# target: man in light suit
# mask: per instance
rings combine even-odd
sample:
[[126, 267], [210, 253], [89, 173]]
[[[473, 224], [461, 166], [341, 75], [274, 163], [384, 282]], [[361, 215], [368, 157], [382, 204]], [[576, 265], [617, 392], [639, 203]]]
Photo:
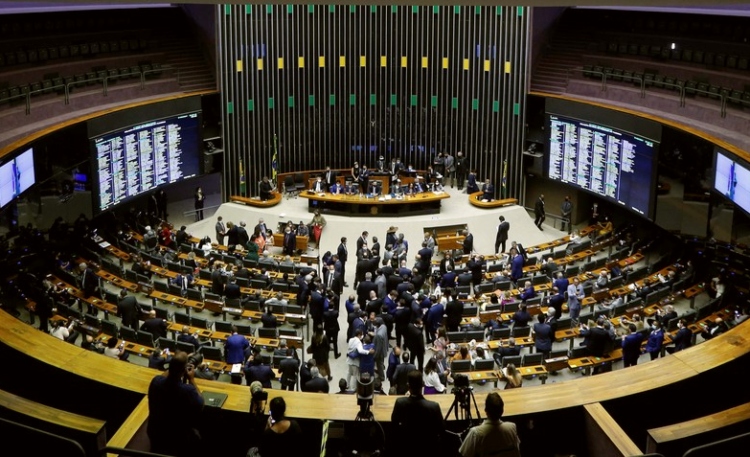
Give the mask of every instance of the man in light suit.
[[376, 317], [375, 322], [376, 330], [374, 340], [374, 347], [375, 351], [374, 355], [376, 374], [381, 381], [381, 382], [385, 380], [385, 367], [384, 362], [388, 354], [390, 348], [388, 342], [388, 333], [386, 325], [381, 317]]
[[224, 241], [226, 234], [226, 227], [223, 221], [222, 216], [219, 216], [215, 225], [216, 238], [218, 245], [224, 245]]
[[467, 230], [463, 230], [462, 235], [464, 236], [463, 245], [463, 251], [464, 255], [470, 255], [473, 250], [473, 242], [474, 238], [472, 234]]

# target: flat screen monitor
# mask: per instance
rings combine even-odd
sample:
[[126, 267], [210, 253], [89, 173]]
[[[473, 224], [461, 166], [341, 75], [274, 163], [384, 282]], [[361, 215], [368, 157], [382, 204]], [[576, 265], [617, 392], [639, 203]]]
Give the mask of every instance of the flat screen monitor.
[[35, 183], [34, 156], [33, 148], [29, 148], [1, 166], [0, 167], [0, 207], [3, 207], [20, 195]]
[[162, 186], [200, 175], [201, 133], [201, 113], [197, 111], [144, 122], [121, 129], [95, 136], [90, 139], [96, 174], [96, 195], [95, 210], [104, 211], [132, 198]]
[[746, 212], [750, 213], [750, 171], [745, 163], [741, 162], [730, 156], [725, 151], [717, 150], [715, 164], [714, 189], [733, 202]]

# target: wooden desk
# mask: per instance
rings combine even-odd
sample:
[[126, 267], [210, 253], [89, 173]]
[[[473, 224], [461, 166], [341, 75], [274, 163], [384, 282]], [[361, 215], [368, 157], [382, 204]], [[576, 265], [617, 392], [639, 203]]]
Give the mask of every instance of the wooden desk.
[[505, 206], [514, 205], [518, 203], [518, 201], [516, 198], [494, 199], [490, 201], [486, 202], [482, 201], [481, 198], [484, 192], [480, 191], [469, 195], [469, 202], [474, 206], [487, 209], [497, 208]]
[[437, 248], [441, 251], [463, 250], [463, 242], [465, 238], [463, 235], [450, 235], [448, 236], [441, 236], [435, 239]]
[[69, 284], [54, 276], [50, 276], [50, 281], [56, 284], [60, 287], [67, 289], [69, 294], [74, 297], [107, 313], [116, 314], [118, 309], [116, 305], [108, 303], [94, 296], [86, 297], [81, 290], [74, 286]]
[[[309, 236], [296, 236], [296, 249], [300, 251], [306, 251], [308, 247]], [[274, 247], [279, 247], [283, 249], [284, 237], [284, 233], [274, 233], [273, 236], [274, 243]]]
[[412, 215], [435, 214], [440, 213], [440, 201], [451, 197], [448, 193], [423, 192], [414, 196], [406, 196], [402, 199], [392, 198], [388, 196], [377, 198], [365, 198], [358, 195], [334, 195], [329, 193], [315, 194], [304, 192], [299, 195], [309, 200], [309, 208], [311, 213], [320, 208], [324, 213], [354, 216], [375, 216], [381, 214], [407, 214]]
[[265, 208], [273, 207], [282, 201], [282, 194], [279, 192], [271, 192], [271, 198], [265, 201], [262, 200], [258, 197], [246, 197], [235, 195], [230, 196], [229, 200], [232, 202], [244, 204], [250, 206]]
[[198, 301], [186, 299], [186, 298], [154, 290], [149, 294], [149, 297], [155, 300], [159, 300], [186, 307], [195, 309], [199, 311], [203, 310], [204, 304]]
[[120, 278], [117, 276], [104, 270], [97, 270], [96, 275], [108, 282], [117, 286], [128, 290], [132, 292], [137, 292], [139, 288], [138, 285]]

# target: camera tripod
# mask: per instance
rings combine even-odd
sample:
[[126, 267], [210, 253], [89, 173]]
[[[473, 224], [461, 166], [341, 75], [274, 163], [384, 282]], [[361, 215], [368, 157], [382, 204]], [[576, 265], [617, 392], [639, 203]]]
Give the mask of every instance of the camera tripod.
[[473, 402], [474, 408], [476, 412], [476, 419], [481, 419], [480, 412], [472, 389], [468, 387], [459, 387], [453, 389], [452, 392], [454, 395], [454, 400], [444, 418], [447, 421], [452, 411], [454, 411], [455, 418], [458, 420], [466, 420], [471, 421], [475, 418], [472, 417], [471, 403]]

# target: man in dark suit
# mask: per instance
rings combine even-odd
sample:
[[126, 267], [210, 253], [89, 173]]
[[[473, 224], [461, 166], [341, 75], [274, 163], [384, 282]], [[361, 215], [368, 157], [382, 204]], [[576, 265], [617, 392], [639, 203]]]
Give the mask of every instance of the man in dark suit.
[[368, 238], [369, 234], [367, 231], [363, 231], [360, 237], [357, 238], [356, 243], [356, 247], [357, 253], [362, 250], [368, 246]]
[[325, 184], [326, 188], [330, 191], [331, 187], [336, 181], [336, 172], [332, 170], [331, 170], [330, 166], [327, 166], [325, 171], [322, 176], [324, 184]]
[[156, 317], [156, 313], [153, 309], [149, 313], [149, 317], [142, 325], [140, 329], [141, 330], [152, 334], [154, 341], [157, 341], [159, 337], [166, 338], [167, 336], [167, 323], [164, 319]]
[[239, 226], [237, 228], [237, 244], [241, 245], [244, 248], [247, 244], [249, 240], [249, 234], [247, 233], [246, 224], [244, 221], [241, 221]]
[[446, 313], [446, 317], [444, 321], [448, 331], [458, 331], [460, 323], [462, 318], [463, 310], [463, 305], [458, 299], [451, 298], [450, 294], [446, 294], [447, 304], [445, 309]]
[[508, 346], [502, 346], [498, 347], [497, 351], [493, 354], [493, 358], [496, 362], [498, 366], [503, 367], [502, 362], [502, 358], [509, 356], [516, 356], [520, 355], [521, 348], [516, 345], [515, 338], [511, 337], [508, 340]]
[[405, 346], [411, 351], [413, 358], [417, 361], [418, 369], [421, 372], [424, 366], [425, 346], [423, 331], [423, 323], [421, 318], [417, 317], [408, 327], [405, 336]]
[[259, 223], [255, 226], [254, 231], [260, 234], [264, 239], [267, 238], [267, 227], [264, 221], [265, 220], [261, 218], [260, 220], [259, 218]]
[[280, 381], [282, 390], [287, 390], [292, 391], [297, 381], [299, 370], [300, 361], [294, 356], [294, 348], [287, 348], [287, 354], [286, 358], [283, 358], [279, 364]]
[[[411, 355], [408, 351], [404, 351], [401, 356], [401, 364], [396, 365], [392, 377], [392, 385], [396, 385], [396, 391], [397, 395], [403, 395], [407, 393], [408, 389], [408, 374], [411, 372], [416, 370], [416, 368], [411, 362]], [[399, 349], [399, 346], [395, 347]]]
[[[495, 254], [498, 254], [498, 252], [505, 252], [506, 248], [506, 242], [507, 242], [510, 225], [505, 219], [505, 217], [501, 215], [499, 218], [500, 223], [497, 228], [497, 231], [495, 243]], [[498, 250], [502, 246], [502, 251]]]
[[139, 319], [141, 311], [140, 305], [139, 305], [135, 296], [129, 295], [128, 294], [126, 289], [122, 289], [120, 293], [120, 297], [117, 304], [118, 310], [122, 320], [122, 325], [127, 326], [133, 329], [138, 329]]
[[328, 394], [330, 388], [328, 382], [325, 378], [321, 376], [319, 370], [317, 366], [313, 366], [310, 370], [312, 378], [308, 381], [302, 386], [302, 392], [324, 393]]
[[464, 237], [463, 244], [463, 255], [469, 255], [474, 249], [473, 245], [474, 239], [473, 235], [466, 229], [461, 232]]
[[689, 348], [692, 344], [692, 333], [688, 327], [687, 329], [686, 323], [684, 319], [680, 319], [677, 324], [678, 330], [672, 338], [672, 343], [674, 343], [674, 347], [667, 348], [667, 351], [670, 353], [678, 352], [684, 349]]
[[[413, 370], [408, 373], [409, 395], [396, 400], [392, 414], [391, 421], [396, 431], [392, 448], [394, 456], [435, 455], [442, 455], [441, 450], [440, 438], [444, 430], [444, 424], [439, 404], [435, 402], [426, 400], [422, 394], [423, 383], [421, 371]], [[421, 437], [417, 441], [414, 437]]]
[[224, 276], [222, 275], [220, 267], [219, 267], [214, 264], [213, 269], [211, 273], [211, 282], [212, 280], [211, 292], [219, 295], [223, 295], [224, 291]]
[[535, 215], [535, 219], [534, 224], [541, 230], [543, 231], [542, 224], [546, 218], [545, 209], [544, 199], [544, 195], [542, 194], [535, 203], [535, 207], [534, 209]]
[[555, 318], [558, 319], [560, 318], [562, 311], [562, 307], [565, 300], [564, 295], [559, 292], [558, 286], [553, 286], [552, 292], [548, 299], [548, 306], [555, 311]]
[[485, 200], [490, 201], [494, 199], [495, 190], [494, 187], [489, 178], [487, 178], [482, 188], [483, 193], [481, 197], [481, 200]]
[[290, 227], [286, 227], [284, 235], [283, 246], [283, 253], [290, 256], [295, 254], [296, 249], [296, 234], [292, 231]]
[[563, 294], [567, 289], [569, 285], [569, 280], [565, 276], [563, 271], [557, 271], [556, 278], [553, 283], [553, 287], [556, 287], [559, 293]]
[[523, 258], [525, 262], [528, 258], [528, 254], [525, 249], [522, 245], [521, 243], [517, 243], [516, 241], [512, 241], [511, 245], [511, 249], [515, 249], [517, 253], [519, 253]]
[[[94, 272], [85, 262], [80, 262], [79, 267], [81, 274], [80, 278], [82, 292], [86, 298], [87, 298], [99, 293], [99, 282], [98, 278]], [[90, 302], [88, 305], [88, 314], [97, 315], [98, 311]]]
[[337, 249], [337, 254], [341, 267], [340, 272], [344, 287], [348, 287], [348, 284], [346, 282], [345, 271], [346, 267], [345, 267], [348, 257], [348, 251], [346, 246], [347, 238], [343, 236], [339, 245]]
[[236, 280], [233, 276], [229, 281], [224, 290], [224, 294], [227, 299], [237, 299], [241, 298], [241, 291], [240, 286], [236, 282]]
[[623, 361], [625, 367], [633, 366], [637, 364], [638, 359], [641, 353], [641, 344], [643, 340], [643, 335], [637, 331], [635, 324], [631, 323], [628, 326], [629, 334], [622, 339]]
[[175, 241], [178, 247], [182, 244], [190, 244], [189, 240], [190, 236], [186, 231], [186, 226], [183, 225], [176, 233], [175, 236]]

